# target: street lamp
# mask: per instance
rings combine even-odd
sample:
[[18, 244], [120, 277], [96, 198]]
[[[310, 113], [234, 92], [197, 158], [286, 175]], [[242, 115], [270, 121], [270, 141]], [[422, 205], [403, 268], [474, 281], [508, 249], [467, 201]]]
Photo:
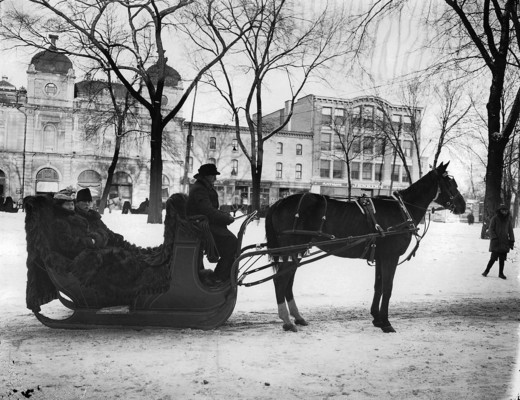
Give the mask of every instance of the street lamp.
[[23, 142], [22, 165], [22, 178], [20, 194], [22, 199], [24, 198], [25, 188], [25, 176], [26, 154], [26, 150], [27, 128], [27, 123], [28, 119], [27, 112], [21, 109], [26, 107], [22, 104], [19, 104], [19, 98], [20, 94], [26, 94], [26, 90], [22, 88], [17, 92], [16, 97], [16, 109], [24, 114], [24, 138]]
[[195, 87], [193, 102], [191, 114], [191, 119], [188, 130], [188, 134], [186, 140], [186, 149], [184, 167], [184, 176], [182, 182], [184, 191], [186, 194], [189, 190], [189, 183], [188, 176], [190, 161], [189, 163], [190, 157], [190, 151], [192, 146], [193, 140], [192, 130], [193, 126], [193, 121], [194, 111], [197, 92], [198, 82]]

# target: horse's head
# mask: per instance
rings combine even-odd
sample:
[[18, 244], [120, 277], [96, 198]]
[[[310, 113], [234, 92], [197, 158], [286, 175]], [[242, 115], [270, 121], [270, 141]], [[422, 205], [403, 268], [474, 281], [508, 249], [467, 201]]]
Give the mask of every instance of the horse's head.
[[438, 177], [439, 187], [438, 194], [434, 202], [448, 209], [455, 214], [460, 214], [464, 213], [466, 206], [465, 200], [458, 190], [456, 180], [446, 172], [449, 162], [445, 164], [441, 163], [434, 171]]

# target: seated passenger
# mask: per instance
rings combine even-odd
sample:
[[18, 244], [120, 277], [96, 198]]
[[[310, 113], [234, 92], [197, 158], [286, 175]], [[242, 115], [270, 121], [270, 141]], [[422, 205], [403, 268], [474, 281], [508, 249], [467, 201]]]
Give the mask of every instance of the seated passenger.
[[74, 204], [71, 191], [63, 190], [53, 195], [54, 205], [53, 209], [55, 218], [51, 225], [53, 234], [51, 242], [52, 248], [72, 260], [84, 250], [90, 248], [95, 248], [102, 244], [102, 238], [89, 232], [88, 220], [76, 214], [74, 210]]
[[123, 236], [111, 231], [104, 223], [101, 219], [101, 215], [96, 211], [92, 209], [92, 196], [90, 191], [87, 187], [77, 192], [75, 210], [78, 215], [86, 219], [88, 223], [89, 231], [95, 234], [99, 235], [101, 242], [99, 247], [112, 246], [120, 246], [124, 244], [124, 240]]
[[220, 174], [214, 164], [204, 164], [199, 168], [198, 173], [193, 177], [197, 180], [190, 188], [186, 209], [187, 215], [204, 215], [208, 217], [211, 232], [217, 248], [220, 258], [214, 271], [215, 281], [226, 281], [230, 279], [231, 268], [235, 258], [238, 242], [237, 238], [232, 232], [228, 230], [227, 225], [233, 223], [234, 219], [229, 213], [219, 210], [219, 206], [218, 195], [214, 187], [216, 176]]

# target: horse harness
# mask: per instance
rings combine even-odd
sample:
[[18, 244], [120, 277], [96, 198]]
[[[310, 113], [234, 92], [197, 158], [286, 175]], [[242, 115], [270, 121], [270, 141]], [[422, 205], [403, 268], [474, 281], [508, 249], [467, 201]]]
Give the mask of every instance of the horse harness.
[[[373, 226], [376, 234], [365, 235], [368, 236], [353, 243], [349, 243], [337, 250], [338, 252], [363, 242], [365, 242], [365, 247], [360, 258], [365, 258], [368, 252], [367, 262], [370, 264], [374, 262], [377, 239], [385, 236], [389, 233], [395, 234], [401, 231], [403, 233], [412, 232], [416, 238], [416, 245], [408, 257], [401, 262], [407, 261], [414, 256], [419, 246], [420, 241], [424, 235], [418, 235], [418, 229], [406, 207], [399, 192], [393, 192], [392, 197], [398, 204], [404, 221], [394, 226], [387, 227], [386, 232], [377, 221], [376, 214], [376, 210], [371, 197], [364, 195], [352, 201], [358, 207], [360, 212], [366, 217], [367, 224]], [[305, 197], [309, 193], [305, 193], [300, 197], [294, 219], [292, 230], [280, 232], [283, 234], [298, 234], [311, 235], [315, 237], [325, 237], [329, 239], [336, 239], [335, 235], [323, 232], [323, 227], [327, 219], [326, 215], [328, 206], [327, 197], [321, 194], [324, 204], [323, 213], [320, 224], [317, 231], [300, 230], [296, 229], [300, 215], [302, 203]], [[348, 239], [355, 239], [355, 237], [349, 237]], [[315, 240], [314, 237], [311, 242]]]

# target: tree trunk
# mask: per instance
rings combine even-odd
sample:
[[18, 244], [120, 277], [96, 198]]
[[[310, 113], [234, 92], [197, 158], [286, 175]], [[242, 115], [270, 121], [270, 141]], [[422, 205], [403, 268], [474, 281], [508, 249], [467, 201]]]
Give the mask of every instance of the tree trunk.
[[120, 135], [117, 135], [116, 138], [114, 153], [112, 159], [112, 160], [107, 172], [108, 173], [106, 182], [103, 191], [100, 201], [98, 212], [102, 215], [107, 204], [107, 200], [110, 192], [110, 189], [112, 185], [113, 177], [117, 164], [120, 151], [121, 144], [122, 138]]
[[162, 161], [162, 130], [160, 109], [159, 111], [158, 109], [152, 117], [151, 139], [150, 144], [151, 151], [150, 172], [150, 180], [149, 203], [148, 217], [147, 222], [153, 224], [158, 224], [162, 223], [162, 172], [163, 168]]

